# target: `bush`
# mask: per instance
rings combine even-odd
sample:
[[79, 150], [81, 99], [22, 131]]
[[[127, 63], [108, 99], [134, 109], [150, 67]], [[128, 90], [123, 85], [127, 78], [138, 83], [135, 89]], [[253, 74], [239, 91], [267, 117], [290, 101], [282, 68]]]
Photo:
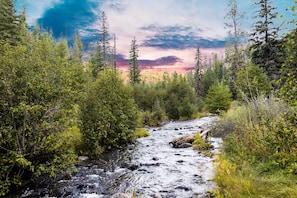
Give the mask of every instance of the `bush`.
[[253, 65], [250, 65], [240, 70], [237, 75], [238, 75], [236, 82], [235, 82], [237, 90], [240, 94], [237, 95], [242, 99], [245, 99], [247, 97], [249, 99], [254, 98], [261, 95], [266, 95], [270, 93], [272, 88], [270, 83], [266, 75], [261, 68]]
[[118, 73], [114, 70], [107, 70], [99, 73], [99, 77], [90, 87], [81, 109], [81, 121], [82, 119], [81, 129], [83, 136], [84, 146], [87, 152], [91, 155], [100, 154], [104, 149], [119, 148], [128, 143], [134, 136], [134, 132], [136, 127], [137, 113], [137, 108], [133, 98], [132, 91], [130, 87], [124, 85], [123, 81], [119, 77]]
[[0, 196], [5, 194], [11, 189], [15, 189], [36, 178], [42, 174], [49, 175], [54, 177], [59, 173], [64, 173], [72, 170], [76, 155], [68, 146], [72, 143], [66, 139], [61, 137], [62, 132], [72, 125], [76, 124], [78, 116], [75, 110], [75, 102], [79, 100], [78, 93], [81, 89], [82, 85], [76, 87], [73, 79], [79, 70], [72, 71], [73, 65], [69, 64], [66, 59], [59, 56], [57, 51], [55, 42], [53, 38], [46, 34], [41, 34], [38, 38], [34, 38], [27, 46], [13, 46], [6, 44], [0, 46], [0, 124], [1, 128], [0, 133]]
[[220, 84], [214, 85], [211, 86], [209, 90], [205, 99], [205, 105], [207, 109], [209, 112], [218, 114], [219, 113], [222, 111], [226, 111], [230, 107], [231, 101], [231, 96], [230, 89], [226, 86], [221, 83]]
[[168, 83], [165, 94], [164, 98], [165, 104], [166, 113], [169, 119], [177, 120], [181, 118], [182, 117], [187, 119], [191, 118], [193, 114], [197, 112], [197, 107], [196, 109], [197, 102], [197, 98], [194, 90], [186, 79], [182, 77], [175, 77], [172, 81]]
[[138, 126], [143, 127], [143, 126], [147, 126], [154, 127], [161, 126], [167, 118], [165, 111], [162, 109], [158, 109], [160, 110], [152, 111], [154, 112], [147, 111], [140, 113], [138, 122], [139, 122]]
[[135, 132], [134, 139], [142, 138], [143, 137], [147, 137], [151, 135], [146, 129], [142, 128], [136, 128]]
[[297, 151], [297, 147], [295, 143], [297, 141], [296, 112], [287, 107], [286, 104], [272, 96], [266, 98], [262, 96], [256, 99], [251, 100], [244, 106], [237, 106], [234, 108], [229, 110], [222, 118], [222, 122], [232, 130], [230, 134], [224, 139], [224, 150], [232, 159], [238, 162], [244, 160], [248, 160], [250, 164], [266, 163], [264, 172], [276, 169], [284, 169], [290, 172], [296, 172], [296, 167], [295, 160], [297, 156], [295, 151]]
[[207, 151], [211, 149], [212, 145], [204, 140], [202, 138], [200, 134], [201, 133], [197, 133], [194, 138], [194, 140], [192, 144], [193, 144], [193, 148], [196, 150], [205, 151]]

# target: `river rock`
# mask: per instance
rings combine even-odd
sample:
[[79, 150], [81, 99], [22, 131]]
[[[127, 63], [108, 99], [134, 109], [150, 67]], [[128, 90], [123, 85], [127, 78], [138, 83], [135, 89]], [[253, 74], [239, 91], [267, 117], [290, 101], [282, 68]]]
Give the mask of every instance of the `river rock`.
[[80, 161], [84, 161], [89, 159], [88, 156], [79, 156], [78, 159]]

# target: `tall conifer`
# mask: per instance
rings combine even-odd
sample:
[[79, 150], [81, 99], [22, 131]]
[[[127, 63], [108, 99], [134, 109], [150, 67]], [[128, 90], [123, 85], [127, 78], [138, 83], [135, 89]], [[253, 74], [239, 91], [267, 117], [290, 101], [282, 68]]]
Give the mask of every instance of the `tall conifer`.
[[129, 71], [130, 83], [133, 85], [139, 83], [141, 81], [140, 76], [140, 72], [138, 62], [138, 45], [137, 47], [135, 36], [131, 44], [130, 55], [129, 64], [130, 66]]

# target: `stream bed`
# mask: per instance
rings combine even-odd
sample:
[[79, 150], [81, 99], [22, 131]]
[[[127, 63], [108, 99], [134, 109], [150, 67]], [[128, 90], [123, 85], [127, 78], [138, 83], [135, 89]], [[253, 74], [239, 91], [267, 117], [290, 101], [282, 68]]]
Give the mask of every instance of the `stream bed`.
[[[208, 193], [215, 185], [212, 181], [214, 174], [213, 165], [214, 157], [209, 157], [205, 156], [198, 151], [191, 148], [173, 148], [169, 143], [172, 139], [188, 135], [192, 135], [196, 133], [199, 127], [208, 127], [219, 117], [210, 116], [194, 120], [170, 122], [159, 128], [148, 128], [152, 136], [138, 139], [134, 144], [130, 145], [126, 149], [113, 151], [105, 154], [94, 160], [87, 160], [80, 163], [77, 166], [78, 171], [70, 178], [60, 180], [43, 188], [28, 189], [23, 192], [21, 197], [51, 197], [88, 198], [131, 197], [131, 192], [142, 198], [150, 197], [161, 198], [176, 198], [207, 197]], [[219, 138], [209, 138], [214, 148], [211, 152], [217, 152], [221, 141]]]

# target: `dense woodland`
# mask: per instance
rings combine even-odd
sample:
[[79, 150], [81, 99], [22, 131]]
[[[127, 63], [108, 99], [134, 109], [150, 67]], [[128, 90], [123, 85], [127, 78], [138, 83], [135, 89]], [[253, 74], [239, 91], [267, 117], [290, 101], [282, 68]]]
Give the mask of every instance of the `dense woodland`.
[[[215, 180], [218, 185], [212, 195], [222, 197], [297, 197], [296, 175], [297, 171], [297, 41], [296, 0], [291, 8], [292, 20], [283, 22], [294, 28], [281, 35], [275, 21], [281, 13], [277, 14], [271, 0], [257, 0], [256, 7], [254, 29], [250, 35], [244, 35], [241, 26], [245, 15], [238, 10], [236, 0], [229, 0], [229, 10], [226, 14], [226, 26], [232, 39], [226, 46], [226, 57], [223, 61], [215, 55], [210, 63], [203, 62], [198, 40], [197, 44], [195, 70], [185, 75], [164, 73], [161, 81], [153, 83], [143, 81], [138, 63], [138, 45], [135, 37], [131, 42], [131, 48], [126, 50], [130, 53], [129, 82], [123, 81], [121, 72], [116, 69], [115, 50], [110, 44], [107, 16], [103, 12], [99, 29], [100, 40], [89, 47], [89, 59], [83, 62], [85, 51], [77, 31], [74, 36], [73, 44], [69, 45], [65, 38], [53, 38], [51, 32], [44, 31], [36, 24], [33, 31], [29, 31], [26, 22], [26, 9], [19, 13], [14, 6], [15, 0], [0, 0], [0, 182], [0, 196], [4, 196], [12, 189], [21, 188], [43, 176], [55, 178], [59, 173], [70, 174], [75, 170], [78, 155], [96, 156], [111, 149], [122, 148], [136, 139], [139, 135], [134, 131], [145, 126], [158, 126], [169, 120], [181, 120], [195, 118], [206, 112], [214, 113], [221, 116], [221, 120], [213, 130], [224, 138], [223, 153], [217, 157], [216, 175]], [[249, 43], [241, 43], [242, 36], [249, 37]]]

